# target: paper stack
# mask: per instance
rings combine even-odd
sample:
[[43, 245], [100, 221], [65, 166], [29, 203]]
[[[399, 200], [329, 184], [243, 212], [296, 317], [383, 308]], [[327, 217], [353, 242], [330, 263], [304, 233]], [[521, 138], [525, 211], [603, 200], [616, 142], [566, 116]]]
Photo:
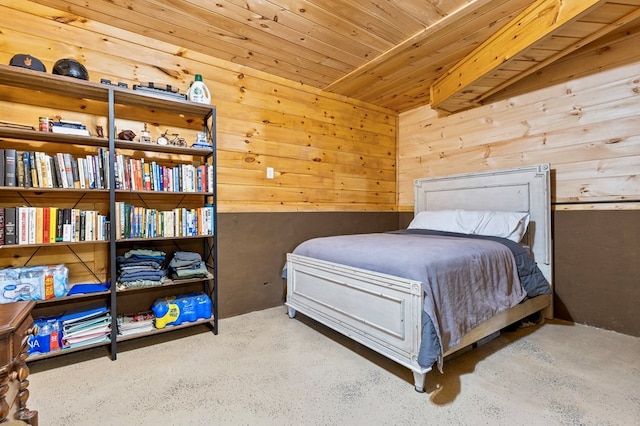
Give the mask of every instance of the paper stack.
[[106, 342], [110, 341], [111, 327], [111, 316], [105, 304], [97, 304], [66, 312], [60, 319], [63, 329], [63, 334], [62, 341], [63, 349], [69, 349]]
[[137, 313], [118, 316], [117, 322], [118, 330], [118, 334], [123, 336], [140, 333], [148, 332], [154, 330], [154, 320], [155, 316], [151, 310]]

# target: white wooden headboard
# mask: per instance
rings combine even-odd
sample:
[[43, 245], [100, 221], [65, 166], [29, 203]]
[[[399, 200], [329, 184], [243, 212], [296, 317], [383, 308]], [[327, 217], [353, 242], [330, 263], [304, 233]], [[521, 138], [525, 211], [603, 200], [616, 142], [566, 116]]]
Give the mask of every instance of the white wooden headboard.
[[532, 166], [431, 178], [415, 179], [415, 213], [428, 210], [449, 210], [453, 209], [511, 211], [529, 211], [530, 221], [526, 242], [531, 248], [535, 260], [548, 281], [552, 285], [552, 253], [550, 171], [549, 163]]

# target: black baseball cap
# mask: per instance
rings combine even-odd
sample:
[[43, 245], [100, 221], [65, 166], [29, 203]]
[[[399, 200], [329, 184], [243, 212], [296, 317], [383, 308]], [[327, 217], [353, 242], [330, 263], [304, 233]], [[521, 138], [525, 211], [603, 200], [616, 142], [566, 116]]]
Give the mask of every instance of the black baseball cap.
[[42, 62], [38, 59], [27, 54], [15, 54], [11, 59], [9, 65], [14, 66], [30, 69], [43, 72], [46, 72], [46, 68]]

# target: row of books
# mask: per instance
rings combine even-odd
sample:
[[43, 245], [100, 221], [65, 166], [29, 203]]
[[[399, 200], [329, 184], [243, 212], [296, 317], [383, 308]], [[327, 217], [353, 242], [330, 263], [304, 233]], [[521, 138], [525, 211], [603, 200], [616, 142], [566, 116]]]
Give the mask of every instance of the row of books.
[[[98, 211], [73, 208], [39, 207], [22, 206], [20, 207], [0, 207], [0, 245], [49, 244], [59, 242], [103, 241], [109, 240], [110, 224], [108, 216], [100, 214]], [[214, 235], [213, 206], [205, 206], [191, 209], [180, 208], [164, 211], [136, 206], [119, 201], [115, 204], [116, 212], [116, 239], [197, 236]]]
[[109, 222], [108, 217], [94, 210], [84, 210], [73, 208], [41, 207], [24, 207], [0, 207], [0, 245], [49, 244], [59, 242], [97, 241], [107, 241], [109, 234]]
[[51, 155], [47, 153], [34, 151], [24, 151], [13, 149], [0, 149], [0, 186], [34, 188], [66, 188], [89, 189], [109, 189], [109, 167], [105, 167], [108, 162], [108, 150], [99, 147], [98, 154], [77, 158], [68, 153], [58, 153]]
[[213, 206], [205, 206], [193, 209], [183, 208], [175, 208], [171, 210], [161, 211], [154, 209], [131, 205], [124, 202], [116, 202], [115, 206], [117, 219], [115, 225], [116, 239], [140, 238], [175, 237], [194, 236], [213, 235], [214, 231]]
[[145, 191], [180, 192], [197, 192], [208, 193], [213, 192], [213, 166], [209, 164], [179, 164], [172, 167], [161, 165], [154, 161], [148, 162], [144, 158], [138, 159], [118, 154], [115, 162], [115, 189]]
[[[0, 186], [34, 188], [109, 189], [110, 170], [109, 163], [109, 150], [98, 147], [98, 154], [75, 158], [71, 153], [50, 154], [36, 151], [22, 151], [14, 149], [0, 149]], [[118, 154], [114, 165], [115, 189], [122, 190], [176, 192], [189, 192], [212, 193], [214, 184], [213, 166], [209, 164], [180, 164], [172, 166], [161, 165], [154, 161], [147, 161]]]

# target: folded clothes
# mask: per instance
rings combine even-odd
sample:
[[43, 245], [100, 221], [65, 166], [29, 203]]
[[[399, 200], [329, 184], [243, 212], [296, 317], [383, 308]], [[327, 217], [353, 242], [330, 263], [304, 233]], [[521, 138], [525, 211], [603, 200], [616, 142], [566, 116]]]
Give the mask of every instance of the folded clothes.
[[160, 265], [157, 265], [153, 266], [119, 266], [118, 269], [121, 272], [130, 272], [149, 271], [153, 271], [160, 270], [162, 269]]
[[164, 271], [144, 271], [142, 272], [126, 273], [122, 274], [118, 277], [118, 281], [121, 282], [130, 281], [134, 281], [139, 279], [148, 280], [160, 280], [164, 275]]
[[154, 286], [160, 286], [165, 282], [162, 280], [145, 280], [141, 279], [139, 280], [124, 282], [118, 282], [117, 287], [119, 290], [131, 288], [149, 287]]
[[188, 268], [172, 269], [170, 272], [170, 278], [175, 279], [204, 278], [210, 275], [209, 274], [205, 262], [201, 261], [196, 267], [192, 268]]
[[164, 263], [164, 259], [158, 259], [148, 258], [144, 259], [134, 258], [126, 258], [122, 256], [118, 256], [116, 259], [118, 265], [124, 265], [145, 266], [143, 265], [155, 266], [161, 265], [160, 266]]
[[172, 260], [183, 261], [201, 261], [202, 259], [200, 253], [194, 252], [178, 251], [174, 253], [173, 258]]
[[201, 255], [196, 252], [186, 252], [182, 251], [180, 252], [176, 252], [173, 257], [169, 263], [168, 268], [178, 268], [180, 267], [198, 265], [202, 260]]
[[160, 258], [165, 259], [166, 253], [162, 251], [158, 250], [148, 249], [130, 249], [123, 255], [128, 258], [130, 257], [147, 258]]

